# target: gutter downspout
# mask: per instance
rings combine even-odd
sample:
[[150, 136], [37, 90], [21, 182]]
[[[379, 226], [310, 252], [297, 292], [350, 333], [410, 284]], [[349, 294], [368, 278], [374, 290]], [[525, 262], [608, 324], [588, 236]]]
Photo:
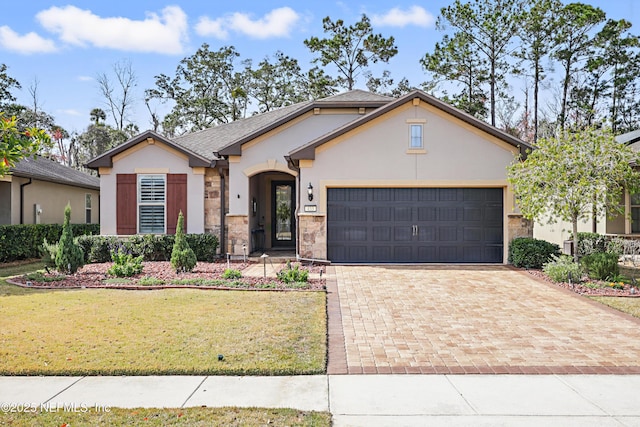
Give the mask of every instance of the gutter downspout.
[[29, 181], [20, 185], [20, 224], [24, 224], [24, 187], [28, 185], [32, 184], [32, 178], [29, 178]]
[[297, 193], [297, 200], [295, 213], [296, 229], [296, 241], [295, 245], [296, 249], [296, 259], [300, 259], [300, 252], [299, 248], [300, 244], [300, 237], [299, 216], [299, 212], [301, 201], [301, 172], [300, 167], [296, 165], [294, 160], [289, 156], [284, 156], [289, 168], [297, 172], [297, 187], [296, 185]]

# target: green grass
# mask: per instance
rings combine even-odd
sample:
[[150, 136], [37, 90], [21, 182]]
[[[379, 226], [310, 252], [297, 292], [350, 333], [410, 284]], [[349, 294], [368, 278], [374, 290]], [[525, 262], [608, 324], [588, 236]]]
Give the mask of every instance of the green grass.
[[[326, 361], [326, 323], [325, 294], [321, 292], [284, 292], [206, 291], [190, 289], [175, 289], [148, 291], [131, 291], [100, 289], [57, 291], [37, 291], [6, 284], [4, 277], [33, 271], [42, 265], [33, 264], [0, 269], [0, 312], [3, 318], [0, 333], [0, 375], [141, 375], [164, 374], [259, 375], [315, 374], [324, 372]], [[222, 362], [217, 360], [217, 354], [225, 355]]]
[[28, 261], [28, 262], [5, 264], [0, 264], [0, 297], [8, 295], [21, 295], [42, 292], [42, 291], [27, 289], [8, 284], [5, 280], [11, 277], [35, 272], [40, 269], [44, 269], [44, 264], [39, 261]]
[[640, 318], [640, 298], [611, 297], [590, 297], [594, 300], [618, 310], [629, 314], [636, 317]]
[[86, 427], [99, 425], [122, 426], [208, 426], [264, 426], [268, 425], [281, 426], [308, 426], [327, 427], [331, 425], [331, 415], [326, 412], [306, 412], [290, 409], [234, 408], [197, 408], [178, 409], [129, 409], [111, 408], [108, 413], [91, 410], [84, 412], [64, 412], [14, 413], [4, 414], [0, 412], [0, 424], [15, 427], [40, 426], [53, 426]]

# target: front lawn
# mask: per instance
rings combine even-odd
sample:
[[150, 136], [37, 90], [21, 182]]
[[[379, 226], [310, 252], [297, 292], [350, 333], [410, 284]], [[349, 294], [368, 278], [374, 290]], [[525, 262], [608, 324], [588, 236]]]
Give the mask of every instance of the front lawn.
[[331, 425], [331, 415], [326, 412], [306, 412], [290, 409], [234, 408], [195, 408], [173, 409], [126, 409], [112, 408], [107, 412], [88, 411], [84, 412], [70, 412], [16, 413], [0, 413], [0, 424], [16, 427], [39, 426], [60, 426], [87, 427], [99, 425], [126, 426], [248, 426], [263, 426], [267, 425], [284, 426], [308, 426], [327, 427]]
[[640, 318], [640, 298], [609, 297], [592, 297], [592, 299], [606, 305], [636, 317]]
[[[321, 292], [208, 291], [188, 289], [175, 289], [144, 291], [129, 291], [101, 289], [39, 291], [23, 290], [17, 295], [0, 294], [0, 312], [3, 318], [0, 333], [0, 375], [138, 375], [169, 374], [230, 375], [270, 375], [313, 374], [325, 372], [326, 354], [326, 323], [325, 294]], [[2, 289], [12, 287], [5, 284]]]
[[36, 292], [30, 289], [23, 288], [8, 284], [5, 280], [11, 277], [17, 276], [33, 272], [44, 267], [43, 263], [39, 261], [27, 261], [23, 262], [18, 262], [7, 264], [0, 264], [0, 296], [13, 295], [19, 295]]

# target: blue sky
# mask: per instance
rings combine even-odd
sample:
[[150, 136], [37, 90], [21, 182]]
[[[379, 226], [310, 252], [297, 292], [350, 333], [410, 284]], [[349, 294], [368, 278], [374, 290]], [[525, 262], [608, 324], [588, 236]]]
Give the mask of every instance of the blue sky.
[[[363, 12], [371, 18], [375, 32], [395, 37], [399, 52], [384, 69], [388, 69], [396, 80], [406, 76], [417, 87], [425, 78], [418, 61], [427, 52], [442, 38], [442, 33], [435, 29], [435, 21], [442, 7], [451, 4], [453, 0], [404, 1], [333, 1], [283, 2], [274, 0], [222, 2], [187, 0], [166, 3], [155, 0], [112, 0], [108, 1], [82, 0], [22, 0], [3, 5], [0, 17], [0, 62], [9, 66], [8, 73], [22, 84], [22, 90], [14, 92], [21, 104], [32, 104], [28, 89], [37, 79], [39, 100], [42, 108], [56, 118], [57, 123], [69, 131], [82, 132], [89, 123], [89, 113], [92, 108], [103, 107], [95, 79], [98, 74], [111, 72], [114, 64], [123, 60], [130, 61], [138, 79], [137, 98], [132, 117], [142, 130], [149, 128], [149, 117], [142, 100], [144, 90], [154, 86], [154, 76], [161, 73], [173, 76], [180, 59], [193, 54], [205, 41], [214, 50], [227, 45], [234, 45], [243, 59], [253, 59], [255, 63], [279, 50], [298, 60], [303, 69], [309, 69], [312, 57], [302, 41], [312, 36], [323, 36], [322, 19], [326, 16], [351, 24], [359, 20]], [[640, 35], [640, 3], [636, 0], [593, 0], [587, 2], [603, 9], [609, 18], [630, 20], [633, 24], [632, 32]]]

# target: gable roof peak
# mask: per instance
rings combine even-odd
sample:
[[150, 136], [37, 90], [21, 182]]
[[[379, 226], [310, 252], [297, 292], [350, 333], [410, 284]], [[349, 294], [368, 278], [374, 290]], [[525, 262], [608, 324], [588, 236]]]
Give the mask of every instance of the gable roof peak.
[[395, 98], [359, 89], [354, 89], [316, 100], [316, 103], [321, 103], [328, 102], [332, 103], [341, 102], [347, 102], [351, 103], [356, 102], [392, 102]]

